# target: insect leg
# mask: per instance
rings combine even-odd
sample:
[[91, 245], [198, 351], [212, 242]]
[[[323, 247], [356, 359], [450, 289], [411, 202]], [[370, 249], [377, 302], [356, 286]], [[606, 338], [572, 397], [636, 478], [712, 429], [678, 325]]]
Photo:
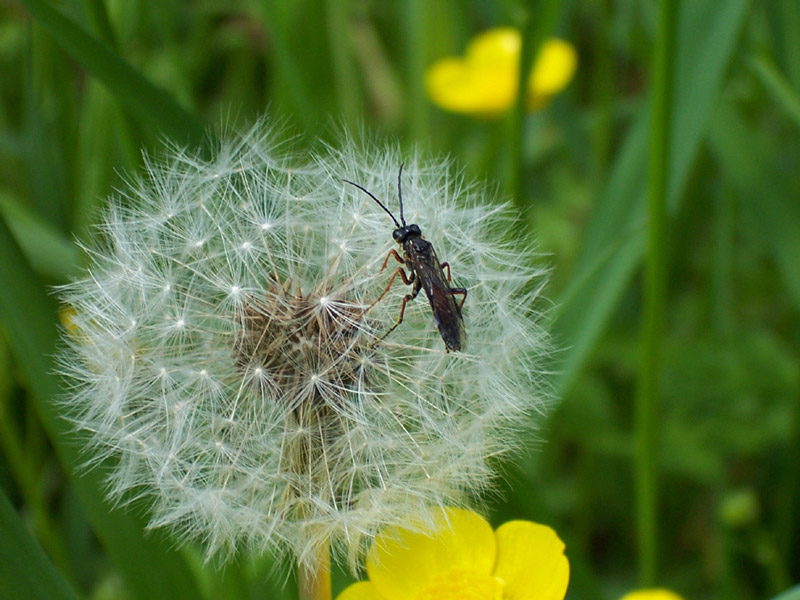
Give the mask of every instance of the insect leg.
[[415, 280], [415, 272], [411, 273], [410, 277], [406, 275], [405, 270], [399, 266], [390, 279], [387, 285], [381, 294], [365, 309], [363, 314], [365, 314], [375, 306], [389, 291], [396, 277], [397, 277], [399, 274], [405, 285], [411, 285]]
[[[461, 301], [458, 307], [460, 311], [465, 302], [467, 295], [467, 290], [464, 288], [450, 288], [449, 292], [453, 295], [461, 295], [462, 297]], [[439, 263], [443, 270], [446, 269], [447, 275], [447, 280], [449, 284], [451, 281], [451, 273], [450, 266], [448, 262]]]
[[449, 291], [453, 296], [457, 295], [461, 295], [462, 297], [461, 301], [458, 307], [460, 311], [461, 310], [465, 302], [467, 295], [467, 290], [464, 288], [451, 288]]
[[[403, 322], [405, 310], [408, 302], [414, 299], [418, 295], [421, 288], [421, 282], [417, 279], [414, 283], [414, 287], [412, 293], [405, 295], [402, 301], [400, 314], [396, 322], [376, 341], [374, 345], [383, 340]], [[414, 274], [412, 272], [412, 279]]]
[[405, 264], [405, 261], [400, 256], [395, 249], [392, 249], [387, 255], [382, 265], [381, 270], [382, 272], [386, 267], [390, 257], [394, 257], [397, 262], [401, 264]]
[[446, 269], [447, 271], [447, 282], [450, 283], [451, 281], [451, 275], [450, 266], [448, 262], [444, 262], [440, 263], [440, 265], [443, 270]]

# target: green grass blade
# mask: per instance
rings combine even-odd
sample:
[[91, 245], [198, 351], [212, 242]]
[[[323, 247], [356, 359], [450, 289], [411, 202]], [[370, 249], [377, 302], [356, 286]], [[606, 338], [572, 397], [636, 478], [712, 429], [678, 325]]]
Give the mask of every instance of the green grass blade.
[[81, 165], [80, 176], [75, 179], [73, 198], [72, 231], [80, 239], [88, 235], [88, 226], [99, 217], [103, 201], [109, 194], [113, 183], [119, 179], [112, 171], [133, 173], [141, 162], [140, 137], [134, 122], [120, 107], [104, 87], [96, 81], [89, 81], [86, 86], [81, 103], [80, 120], [76, 133], [77, 139], [75, 151], [77, 164]]
[[778, 595], [773, 597], [772, 600], [800, 600], [800, 585], [796, 585], [790, 589]]
[[[749, 126], [745, 117], [727, 102], [718, 108], [713, 120], [709, 138], [711, 153], [721, 168], [723, 176], [738, 197], [737, 212], [740, 216], [739, 221], [759, 238], [769, 252], [796, 311], [800, 311], [800, 226], [800, 207], [796, 200], [796, 174], [786, 171], [771, 138], [755, 126]], [[776, 486], [779, 490], [772, 527], [780, 552], [776, 559], [790, 562], [795, 550], [795, 542], [798, 530], [797, 507], [800, 500], [800, 479], [796, 467], [796, 458], [800, 452], [800, 402], [795, 398], [782, 451], [784, 466], [777, 478]], [[776, 579], [779, 583], [783, 579], [779, 570]]]
[[726, 177], [741, 199], [738, 208], [750, 228], [759, 235], [770, 252], [796, 309], [800, 310], [800, 210], [793, 187], [779, 166], [774, 163], [775, 150], [746, 125], [745, 120], [728, 105], [724, 104], [716, 111], [709, 137], [711, 149]]
[[778, 68], [785, 73], [788, 79], [796, 89], [800, 84], [800, 38], [797, 34], [800, 29], [800, 4], [795, 0], [773, 0], [772, 2], [762, 3], [761, 7], [771, 28], [769, 34], [774, 45], [775, 58]]
[[42, 0], [22, 0], [39, 24], [53, 36], [69, 55], [106, 86], [120, 103], [139, 119], [159, 129], [161, 133], [181, 142], [202, 146], [208, 141], [204, 127], [197, 119], [178, 105], [169, 94], [153, 85], [131, 66], [78, 26]]
[[[562, 393], [573, 380], [599, 337], [641, 260], [645, 245], [636, 246], [634, 242], [644, 225], [646, 196], [646, 161], [649, 139], [647, 128], [649, 113], [642, 109], [615, 164], [608, 184], [601, 194], [597, 207], [585, 231], [581, 253], [572, 283], [565, 289], [552, 326], [556, 339], [566, 349], [560, 356], [556, 385]], [[676, 93], [672, 113], [668, 210], [673, 213], [705, 134], [709, 118], [716, 103], [726, 69], [736, 49], [736, 43], [750, 5], [749, 0], [731, 0], [722, 11], [716, 1], [683, 2], [679, 23], [675, 80]]]
[[4, 222], [0, 221], [0, 307], [0, 323], [7, 337], [21, 374], [36, 405], [39, 416], [78, 495], [95, 532], [122, 573], [129, 587], [137, 597], [144, 599], [154, 598], [195, 599], [200, 597], [189, 570], [179, 555], [171, 551], [160, 535], [150, 534], [144, 537], [142, 524], [129, 512], [114, 510], [103, 499], [101, 470], [97, 469], [84, 473], [79, 469], [84, 460], [79, 453], [80, 445], [69, 431], [70, 425], [57, 410], [54, 400], [61, 392], [54, 371], [53, 355], [56, 347], [57, 334], [55, 301], [48, 295], [15, 243]]
[[2, 543], [0, 543], [0, 598], [38, 600], [77, 600], [77, 596], [66, 581], [58, 572], [39, 545], [22, 522], [4, 493], [0, 489], [0, 532], [2, 532]]
[[119, 49], [116, 42], [116, 38], [106, 8], [104, 0], [83, 0], [82, 4], [88, 20], [91, 29], [108, 48], [117, 52]]
[[35, 210], [53, 226], [65, 230], [67, 225], [68, 188], [68, 171], [67, 156], [63, 149], [63, 140], [53, 114], [48, 114], [43, 107], [59, 98], [59, 113], [70, 113], [69, 101], [62, 101], [70, 96], [65, 91], [65, 79], [58, 65], [65, 65], [62, 54], [56, 44], [39, 31], [27, 26], [28, 49], [25, 54], [24, 75], [24, 138], [26, 142], [23, 146], [27, 178], [30, 186], [29, 199]]
[[55, 281], [64, 281], [69, 274], [75, 272], [81, 261], [80, 250], [49, 223], [43, 220], [7, 193], [0, 189], [0, 214], [7, 224], [34, 270], [51, 278]]
[[782, 108], [796, 126], [800, 127], [800, 95], [772, 61], [765, 57], [750, 57], [749, 66], [776, 104]]

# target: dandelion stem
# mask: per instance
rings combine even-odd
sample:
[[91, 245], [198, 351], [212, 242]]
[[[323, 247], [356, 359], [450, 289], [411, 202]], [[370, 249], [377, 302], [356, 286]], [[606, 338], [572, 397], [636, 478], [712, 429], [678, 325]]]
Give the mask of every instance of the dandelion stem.
[[299, 600], [330, 600], [332, 596], [331, 587], [330, 560], [330, 552], [327, 545], [322, 545], [318, 550], [315, 564], [317, 565], [316, 569], [312, 569], [308, 565], [301, 561], [298, 567], [298, 596]]
[[635, 412], [636, 441], [635, 474], [640, 584], [646, 587], [654, 585], [656, 576], [657, 518], [657, 463], [658, 383], [661, 372], [661, 357], [666, 295], [666, 201], [669, 175], [671, 110], [677, 14], [679, 0], [661, 0], [655, 52], [649, 170], [648, 227], [648, 252], [646, 261], [642, 332]]

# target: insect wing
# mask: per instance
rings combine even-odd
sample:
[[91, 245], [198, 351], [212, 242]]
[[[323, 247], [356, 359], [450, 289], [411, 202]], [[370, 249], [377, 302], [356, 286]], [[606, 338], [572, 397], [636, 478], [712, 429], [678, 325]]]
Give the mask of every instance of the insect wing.
[[460, 309], [432, 246], [429, 246], [425, 253], [411, 253], [410, 258], [417, 276], [428, 299], [439, 333], [448, 349], [457, 351], [465, 349], [466, 343], [466, 333]]

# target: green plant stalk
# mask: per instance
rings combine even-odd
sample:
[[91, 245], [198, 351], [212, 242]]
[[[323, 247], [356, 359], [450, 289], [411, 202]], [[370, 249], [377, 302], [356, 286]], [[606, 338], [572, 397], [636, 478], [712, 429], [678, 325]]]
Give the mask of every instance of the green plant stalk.
[[648, 225], [640, 357], [635, 404], [635, 425], [636, 431], [635, 468], [636, 519], [639, 554], [639, 580], [643, 587], [653, 586], [656, 581], [657, 541], [657, 451], [659, 403], [659, 384], [666, 298], [666, 210], [669, 176], [671, 126], [678, 0], [660, 0], [659, 19], [654, 61], [651, 129], [649, 163]]
[[515, 102], [507, 118], [505, 135], [507, 152], [504, 169], [505, 191], [516, 202], [521, 204], [521, 186], [523, 167], [522, 151], [524, 132], [524, 120], [528, 81], [533, 66], [545, 39], [552, 29], [562, 7], [562, 0], [529, 0], [525, 3], [523, 15], [519, 23], [521, 34], [521, 43], [517, 92]]
[[797, 505], [800, 500], [800, 472], [797, 468], [795, 460], [800, 450], [800, 399], [795, 395], [793, 402], [789, 433], [784, 454], [786, 461], [779, 500], [779, 509], [776, 519], [776, 527], [775, 532], [778, 548], [778, 554], [787, 564], [796, 550], [792, 545], [798, 533]]
[[307, 82], [302, 77], [303, 69], [295, 62], [296, 55], [290, 47], [286, 32], [290, 30], [289, 19], [282, 14], [287, 8], [291, 8], [291, 4], [278, 3], [268, 0], [262, 0], [258, 5], [266, 27], [271, 37], [277, 77], [275, 85], [277, 97], [284, 97], [287, 103], [293, 108], [292, 115], [307, 129], [313, 128], [320, 116], [308, 90]]
[[412, 140], [420, 142], [428, 138], [429, 134], [428, 115], [428, 106], [424, 88], [425, 70], [425, 62], [427, 54], [427, 2], [423, 0], [407, 0], [403, 3], [406, 62], [406, 90], [407, 102], [406, 111], [408, 127]]
[[350, 2], [343, 0], [326, 0], [325, 5], [327, 15], [326, 24], [337, 96], [342, 118], [351, 131], [356, 131], [361, 117], [361, 104], [359, 94], [360, 86], [353, 61], [351, 29], [349, 20]]

